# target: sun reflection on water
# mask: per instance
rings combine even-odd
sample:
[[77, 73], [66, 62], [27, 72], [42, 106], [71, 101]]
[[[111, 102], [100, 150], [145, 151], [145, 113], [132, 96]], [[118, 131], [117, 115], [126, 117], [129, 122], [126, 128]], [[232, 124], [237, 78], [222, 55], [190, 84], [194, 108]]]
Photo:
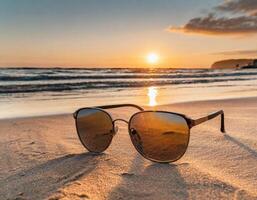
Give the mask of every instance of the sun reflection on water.
[[148, 87], [148, 94], [147, 94], [149, 98], [149, 104], [148, 102], [149, 106], [156, 106], [157, 104], [156, 98], [158, 94], [158, 91], [156, 87], [150, 86], [152, 87]]

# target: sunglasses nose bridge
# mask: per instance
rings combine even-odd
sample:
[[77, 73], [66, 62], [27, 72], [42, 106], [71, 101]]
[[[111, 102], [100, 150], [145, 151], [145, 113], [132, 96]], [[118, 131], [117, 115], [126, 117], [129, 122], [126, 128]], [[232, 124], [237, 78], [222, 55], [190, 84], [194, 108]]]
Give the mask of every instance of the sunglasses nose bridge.
[[118, 120], [119, 121], [126, 123], [128, 126], [129, 122], [123, 119], [116, 119], [114, 120], [113, 121], [113, 122], [115, 134], [118, 132], [118, 126], [115, 126], [115, 124]]
[[113, 119], [113, 124], [115, 124], [115, 122], [119, 121], [126, 122], [124, 123], [129, 124], [129, 122], [123, 119], [115, 119], [114, 121]]

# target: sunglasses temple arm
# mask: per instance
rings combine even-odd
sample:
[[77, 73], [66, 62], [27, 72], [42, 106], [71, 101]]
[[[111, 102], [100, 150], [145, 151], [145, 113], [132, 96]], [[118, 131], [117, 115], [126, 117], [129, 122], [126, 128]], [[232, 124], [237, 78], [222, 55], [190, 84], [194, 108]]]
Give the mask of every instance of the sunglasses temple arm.
[[109, 109], [123, 107], [132, 107], [136, 108], [141, 111], [145, 110], [141, 107], [137, 105], [133, 104], [114, 104], [116, 105], [111, 105], [97, 106], [97, 108], [105, 109]]
[[225, 133], [225, 121], [224, 112], [225, 111], [221, 110], [210, 114], [207, 116], [196, 119], [192, 119], [191, 122], [191, 127], [193, 127], [207, 121], [212, 119], [220, 115], [221, 115], [221, 126], [220, 131], [223, 133]]

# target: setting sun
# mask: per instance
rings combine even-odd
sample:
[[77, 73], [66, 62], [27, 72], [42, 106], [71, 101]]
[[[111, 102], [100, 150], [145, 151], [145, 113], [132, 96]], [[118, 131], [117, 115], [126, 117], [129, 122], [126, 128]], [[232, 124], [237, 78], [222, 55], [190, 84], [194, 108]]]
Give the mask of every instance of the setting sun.
[[150, 64], [156, 64], [158, 62], [159, 58], [159, 56], [155, 53], [149, 53], [147, 56], [147, 62]]

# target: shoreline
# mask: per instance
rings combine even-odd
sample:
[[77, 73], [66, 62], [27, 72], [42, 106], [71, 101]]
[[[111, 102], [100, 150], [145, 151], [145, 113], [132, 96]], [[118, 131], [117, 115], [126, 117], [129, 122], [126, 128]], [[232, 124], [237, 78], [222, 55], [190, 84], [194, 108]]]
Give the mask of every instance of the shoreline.
[[182, 70], [156, 69], [150, 72], [145, 69], [107, 69], [87, 69], [83, 71], [70, 69], [56, 69], [36, 70], [24, 69], [21, 74], [14, 70], [3, 70], [0, 80], [0, 119], [5, 119], [62, 114], [74, 112], [79, 107], [111, 104], [132, 103], [142, 105], [162, 105], [178, 103], [183, 103], [195, 101], [203, 101], [215, 99], [226, 99], [257, 96], [257, 81], [257, 70], [234, 70], [222, 71], [216, 70], [212, 71], [200, 70]]
[[[140, 105], [139, 103], [138, 105], [148, 109], [149, 110], [155, 110], [155, 108], [160, 108], [170, 106], [179, 106], [187, 104], [211, 103], [223, 102], [232, 101], [239, 101], [243, 100], [247, 101], [248, 100], [252, 100], [256, 99], [257, 102], [257, 96], [252, 96], [252, 97], [226, 98], [220, 99], [202, 100], [189, 101], [172, 103], [166, 104], [162, 104], [154, 106]], [[63, 113], [44, 114], [43, 114], [27, 116], [3, 118], [0, 117], [0, 121], [10, 120], [23, 119], [39, 118], [44, 117], [52, 117], [65, 116], [72, 115], [73, 113], [73, 112], [65, 112]], [[77, 110], [75, 108], [74, 113]], [[79, 107], [77, 109], [81, 108], [83, 107]], [[92, 106], [87, 106], [90, 107]], [[107, 103], [106, 105], [108, 105]]]

